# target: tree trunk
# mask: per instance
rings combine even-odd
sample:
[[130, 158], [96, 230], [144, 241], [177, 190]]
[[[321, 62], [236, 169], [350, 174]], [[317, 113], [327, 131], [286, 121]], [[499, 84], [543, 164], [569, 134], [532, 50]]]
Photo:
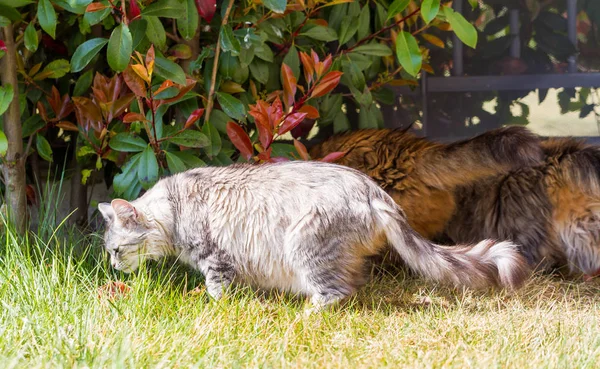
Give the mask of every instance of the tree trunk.
[[14, 97], [8, 109], [4, 115], [4, 131], [8, 140], [8, 149], [5, 160], [3, 169], [6, 186], [6, 201], [9, 211], [9, 217], [18, 232], [23, 233], [26, 225], [26, 199], [25, 158], [23, 151], [22, 131], [20, 115], [18, 83], [16, 67], [17, 65], [16, 56], [16, 50], [12, 24], [2, 28], [4, 37], [3, 37], [7, 51], [5, 56], [0, 61], [0, 74], [3, 85], [11, 84], [14, 92]]

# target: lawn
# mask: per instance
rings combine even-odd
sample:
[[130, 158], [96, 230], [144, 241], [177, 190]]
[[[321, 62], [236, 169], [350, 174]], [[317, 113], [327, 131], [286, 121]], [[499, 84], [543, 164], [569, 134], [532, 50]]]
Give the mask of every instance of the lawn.
[[[566, 282], [546, 276], [537, 276], [520, 291], [511, 295], [501, 291], [479, 292], [448, 289], [409, 275], [401, 270], [375, 273], [372, 281], [359, 294], [340, 309], [307, 317], [301, 316], [305, 301], [288, 296], [260, 296], [248, 289], [238, 289], [220, 302], [210, 301], [201, 289], [192, 291], [203, 282], [200, 276], [170, 263], [150, 264], [133, 275], [121, 275], [111, 270], [101, 249], [98, 237], [83, 237], [64, 231], [44, 232], [41, 237], [18, 238], [11, 232], [4, 232], [0, 249], [0, 368], [77, 368], [300, 367], [304, 368], [399, 367], [431, 368], [448, 367], [578, 368], [597, 367], [600, 356], [600, 282]], [[129, 293], [109, 299], [107, 295], [98, 296], [98, 287], [115, 280], [121, 280], [131, 288]]]

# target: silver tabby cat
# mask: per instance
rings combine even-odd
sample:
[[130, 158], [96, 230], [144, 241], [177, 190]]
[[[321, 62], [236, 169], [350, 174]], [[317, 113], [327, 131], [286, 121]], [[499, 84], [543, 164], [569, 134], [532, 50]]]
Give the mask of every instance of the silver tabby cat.
[[232, 282], [241, 282], [260, 288], [288, 291], [310, 296], [314, 311], [347, 298], [365, 281], [367, 258], [382, 252], [390, 244], [411, 269], [432, 280], [477, 288], [492, 285], [515, 288], [528, 276], [527, 264], [512, 243], [485, 240], [473, 246], [447, 248], [428, 242], [409, 227], [403, 212], [388, 195], [367, 176], [353, 169], [327, 163], [301, 161], [272, 164], [254, 165], [240, 164], [227, 167], [207, 167], [194, 169], [162, 179], [145, 194], [131, 203], [120, 199], [98, 205], [106, 221], [105, 246], [110, 255], [112, 266], [125, 272], [135, 271], [144, 258], [157, 259], [171, 254], [203, 273], [209, 295], [217, 299]]

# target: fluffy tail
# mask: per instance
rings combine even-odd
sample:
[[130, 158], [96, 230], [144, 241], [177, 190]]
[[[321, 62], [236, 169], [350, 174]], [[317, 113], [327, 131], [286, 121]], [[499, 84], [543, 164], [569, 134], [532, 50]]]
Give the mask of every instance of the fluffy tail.
[[475, 245], [446, 247], [434, 244], [422, 237], [409, 226], [398, 207], [383, 200], [377, 200], [372, 203], [380, 225], [384, 231], [388, 241], [409, 267], [425, 277], [436, 281], [474, 288], [480, 288], [492, 286], [498, 286], [511, 289], [518, 289], [530, 274], [530, 269], [525, 259], [519, 252], [516, 245], [510, 242], [496, 242], [489, 240], [482, 241]]

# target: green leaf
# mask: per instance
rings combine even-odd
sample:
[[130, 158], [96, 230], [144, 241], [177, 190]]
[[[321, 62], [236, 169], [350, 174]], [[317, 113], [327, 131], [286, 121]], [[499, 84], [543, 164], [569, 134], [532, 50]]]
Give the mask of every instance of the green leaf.
[[199, 18], [197, 9], [194, 0], [184, 0], [183, 4], [184, 8], [181, 18], [177, 19], [177, 27], [179, 32], [183, 38], [187, 40], [191, 40], [195, 35], [199, 25]]
[[477, 31], [474, 26], [465, 19], [461, 14], [456, 12], [450, 7], [444, 6], [443, 8], [443, 12], [447, 20], [450, 24], [454, 32], [461, 41], [465, 44], [473, 48], [475, 48], [477, 44], [478, 35]]
[[138, 152], [143, 150], [146, 148], [147, 144], [142, 138], [133, 136], [132, 133], [122, 132], [111, 138], [109, 142], [109, 146], [114, 150], [124, 152]]
[[235, 36], [231, 27], [229, 23], [221, 28], [220, 35], [220, 43], [222, 51], [225, 52], [230, 51], [234, 55], [238, 55], [241, 47], [239, 42]]
[[335, 30], [329, 27], [317, 25], [311, 28], [306, 32], [299, 34], [301, 35], [309, 37], [316, 40], [327, 42], [338, 40], [338, 36]]
[[[283, 64], [284, 63], [289, 66], [297, 80], [299, 79], [300, 75], [300, 61], [297, 48], [295, 46], [291, 46], [283, 60]], [[279, 73], [279, 70], [276, 71]]]
[[358, 125], [359, 129], [369, 129], [374, 128], [374, 129], [378, 128], [377, 120], [374, 115], [374, 110], [372, 109], [377, 109], [375, 105], [371, 104], [370, 106], [366, 107], [362, 106], [359, 113], [359, 118]]
[[81, 146], [77, 152], [77, 157], [84, 157], [88, 155], [95, 155], [96, 153], [96, 152], [92, 147], [88, 146]]
[[73, 96], [81, 96], [85, 94], [89, 89], [92, 83], [93, 79], [93, 71], [91, 68], [78, 78], [73, 91]]
[[8, 140], [4, 132], [0, 130], [0, 156], [5, 156], [7, 152], [8, 148]]
[[159, 174], [159, 166], [152, 147], [149, 144], [141, 154], [137, 169], [138, 178], [142, 185], [143, 189], [148, 189], [158, 180]]
[[51, 147], [49, 143], [43, 135], [37, 134], [36, 137], [36, 144], [38, 155], [44, 159], [45, 160], [51, 162], [53, 161], [53, 155]]
[[68, 73], [70, 69], [70, 65], [68, 61], [64, 59], [57, 59], [48, 64], [43, 70], [34, 77], [35, 81], [39, 75], [44, 77], [39, 79], [49, 78], [56, 79], [60, 78], [64, 76]]
[[[114, 176], [113, 182], [113, 187], [115, 191], [118, 195], [122, 195], [127, 193], [131, 197], [123, 196], [127, 199], [129, 199], [137, 197], [137, 194], [141, 188], [137, 176], [137, 170], [138, 164], [142, 155], [143, 154], [139, 153], [131, 157], [128, 162], [125, 163], [121, 169], [121, 173]], [[132, 194], [127, 192], [136, 192], [130, 190], [137, 187], [138, 188], [137, 192]]]
[[210, 121], [213, 126], [220, 132], [224, 134], [228, 133], [226, 128], [227, 124], [230, 120], [229, 116], [222, 111], [220, 110], [213, 110], [210, 116]]
[[126, 24], [122, 23], [112, 31], [110, 39], [108, 42], [107, 56], [108, 64], [114, 71], [121, 72], [127, 68], [133, 49], [132, 37], [129, 28]]
[[164, 50], [166, 46], [166, 33], [164, 27], [162, 23], [158, 17], [150, 16], [145, 17], [147, 25], [146, 30], [146, 35], [148, 39], [154, 46], [160, 50]]
[[45, 127], [46, 124], [39, 115], [33, 115], [27, 119], [23, 122], [22, 131], [22, 137], [24, 138], [28, 137], [44, 127]]
[[251, 74], [254, 79], [262, 84], [267, 84], [269, 77], [269, 65], [273, 66], [274, 65], [263, 61], [259, 59], [255, 59], [249, 66]]
[[0, 15], [0, 27], [5, 27], [10, 25], [11, 24], [11, 20], [8, 18], [2, 15]]
[[11, 8], [16, 8], [24, 6], [29, 4], [33, 2], [30, 0], [0, 0], [0, 4], [6, 6], [13, 7]]
[[8, 108], [14, 97], [14, 92], [13, 87], [12, 85], [8, 83], [1, 87], [0, 88], [0, 115], [4, 114], [4, 113]]
[[472, 10], [473, 10], [477, 7], [478, 7], [479, 2], [477, 1], [479, 0], [468, 0], [468, 1], [471, 6]]
[[333, 126], [334, 134], [335, 134], [343, 132], [350, 130], [351, 127], [348, 119], [346, 115], [346, 114], [341, 111], [339, 112], [338, 112], [333, 121]]
[[206, 166], [206, 163], [199, 158], [193, 154], [188, 150], [188, 151], [171, 152], [172, 155], [180, 159], [185, 165], [187, 169], [191, 169], [193, 168]]
[[171, 173], [175, 174], [176, 173], [183, 172], [188, 169], [187, 168], [184, 162], [177, 156], [170, 152], [166, 151], [165, 150], [165, 155], [167, 162], [168, 167], [171, 172]]
[[85, 42], [78, 47], [75, 51], [71, 60], [71, 72], [78, 72], [85, 68], [89, 63], [98, 53], [110, 40], [103, 38], [95, 38]]
[[358, 29], [359, 23], [357, 19], [353, 17], [346, 16], [343, 20], [341, 26], [339, 36], [339, 41], [340, 45], [342, 45], [349, 41], [356, 33]]
[[370, 34], [370, 6], [366, 5], [362, 8], [358, 21], [358, 25], [357, 36], [358, 39], [362, 39], [366, 37]]
[[210, 141], [206, 135], [198, 131], [190, 130], [185, 130], [176, 135], [169, 138], [169, 142], [174, 144], [179, 145], [190, 148], [200, 148], [205, 147], [210, 145]]
[[344, 78], [348, 78], [353, 86], [359, 90], [363, 90], [366, 84], [364, 75], [355, 63], [348, 59], [349, 60], [343, 60], [342, 65], [344, 75], [343, 76]]
[[211, 56], [212, 52], [212, 50], [208, 47], [204, 47], [198, 56], [198, 58], [190, 64], [190, 68], [189, 72], [190, 72], [202, 69], [202, 64], [207, 57]]
[[423, 0], [421, 7], [421, 16], [427, 25], [429, 23], [435, 18], [439, 11], [440, 5], [440, 0]]
[[263, 2], [264, 6], [271, 10], [275, 13], [283, 14], [286, 8], [287, 2], [286, 0], [263, 0]]
[[24, 42], [25, 46], [30, 52], [34, 52], [37, 50], [39, 42], [38, 39], [37, 33], [33, 24], [33, 22], [30, 22], [28, 26], [26, 28], [24, 34]]
[[229, 94], [221, 92], [216, 92], [217, 99], [223, 110], [228, 116], [239, 121], [244, 119], [246, 112], [245, 108], [242, 102], [238, 99]]
[[396, 0], [389, 6], [388, 11], [387, 20], [391, 19], [392, 18], [399, 13], [406, 9], [406, 8], [409, 4], [411, 0]]
[[398, 34], [396, 41], [396, 54], [399, 62], [406, 72], [415, 77], [416, 77], [421, 68], [422, 62], [422, 55], [416, 40], [410, 32], [403, 31]]
[[255, 56], [267, 62], [273, 62], [274, 58], [274, 55], [272, 50], [271, 49], [268, 44], [264, 44], [260, 47], [255, 48]]
[[391, 48], [384, 44], [381, 44], [376, 42], [372, 42], [372, 43], [359, 46], [355, 48], [352, 52], [361, 53], [361, 54], [377, 56], [389, 56], [393, 54]]
[[147, 27], [147, 23], [145, 19], [139, 18], [129, 24], [130, 31], [132, 36], [132, 47], [135, 51], [144, 38], [146, 34]]
[[209, 139], [210, 143], [209, 145], [205, 147], [205, 153], [210, 157], [218, 155], [222, 147], [222, 143], [220, 135], [217, 129], [210, 122], [206, 122], [202, 128], [202, 133]]
[[160, 0], [151, 4], [141, 11], [142, 16], [153, 16], [167, 18], [179, 18], [183, 17], [186, 10], [185, 6], [182, 1], [176, 0]]
[[89, 24], [90, 26], [95, 25], [103, 21], [110, 13], [112, 9], [108, 0], [102, 0], [98, 2], [106, 6], [107, 7], [99, 11], [93, 12], [85, 12], [84, 17], [84, 18]]
[[[21, 21], [22, 19], [21, 14], [16, 9], [12, 7], [13, 5], [8, 6], [4, 4], [2, 4], [2, 0], [0, 0], [0, 14], [1, 14], [9, 19], [14, 22]], [[5, 1], [10, 1], [12, 2], [14, 0], [3, 0]]]
[[186, 85], [186, 78], [185, 73], [181, 67], [181, 66], [170, 60], [162, 57], [157, 56], [155, 59], [155, 72], [161, 77], [165, 79], [181, 85]]
[[57, 18], [56, 13], [50, 1], [51, 0], [40, 0], [38, 3], [37, 12], [38, 20], [43, 30], [47, 33], [54, 39], [56, 35]]
[[359, 53], [350, 52], [352, 53], [347, 54], [348, 58], [354, 63], [355, 63], [359, 70], [364, 71], [369, 68], [372, 64], [372, 58], [369, 57]]

